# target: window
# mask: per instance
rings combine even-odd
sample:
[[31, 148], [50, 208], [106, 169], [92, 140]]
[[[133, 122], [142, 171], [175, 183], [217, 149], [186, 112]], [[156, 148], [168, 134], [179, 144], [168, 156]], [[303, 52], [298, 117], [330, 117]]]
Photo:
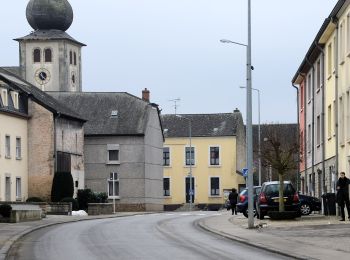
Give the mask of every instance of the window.
[[320, 116], [317, 116], [316, 123], [316, 142], [317, 146], [319, 146], [321, 142], [321, 127]]
[[186, 147], [185, 152], [186, 163], [187, 167], [189, 165], [195, 165], [195, 151], [194, 147], [191, 147], [193, 149], [189, 149], [191, 148], [189, 147]]
[[346, 112], [347, 111], [346, 115], [347, 119], [347, 128], [346, 126], [347, 134], [347, 139], [349, 142], [350, 138], [350, 94], [348, 90], [346, 94], [347, 96], [347, 108]]
[[19, 109], [19, 96], [17, 92], [13, 91], [12, 90], [11, 95], [13, 103], [15, 109]]
[[328, 107], [328, 114], [327, 112], [328, 116], [327, 127], [328, 134], [328, 138], [331, 138], [332, 134], [332, 108], [330, 104]]
[[5, 138], [5, 158], [11, 158], [11, 154], [10, 143], [10, 136], [6, 135]]
[[74, 54], [74, 65], [77, 65], [77, 56], [75, 51]]
[[52, 53], [51, 49], [47, 48], [46, 50], [45, 48], [44, 54], [45, 58], [45, 62], [52, 62]]
[[220, 195], [219, 178], [220, 177], [211, 177], [210, 180], [210, 191], [211, 189], [210, 194], [212, 196], [218, 196]]
[[163, 195], [166, 196], [170, 196], [170, 178], [163, 178]]
[[108, 182], [108, 196], [111, 197], [119, 197], [119, 178], [118, 173], [114, 172], [113, 172], [109, 174], [111, 175], [110, 176], [107, 182]]
[[169, 147], [164, 147], [163, 150], [163, 166], [170, 166], [170, 151]]
[[318, 60], [316, 66], [316, 89], [319, 90], [321, 86], [321, 62], [322, 61]]
[[73, 54], [71, 50], [69, 53], [69, 61], [72, 66], [73, 63]]
[[311, 133], [312, 135], [311, 130], [311, 126], [309, 123], [308, 127], [308, 131], [307, 136], [308, 136], [307, 141], [307, 149], [310, 154], [311, 150]]
[[300, 133], [300, 159], [303, 159], [304, 149], [304, 133], [302, 130]]
[[347, 53], [350, 53], [350, 13], [348, 14], [347, 15]]
[[339, 99], [339, 110], [340, 110], [338, 126], [339, 126], [339, 140], [340, 144], [344, 144], [344, 108], [343, 99], [341, 96]]
[[312, 80], [311, 75], [311, 73], [310, 73], [307, 78], [307, 85], [308, 97], [308, 101], [310, 101], [312, 97], [312, 83], [311, 78]]
[[16, 140], [16, 159], [21, 159], [21, 138], [17, 137]]
[[339, 33], [339, 56], [340, 64], [343, 64], [344, 60], [345, 52], [344, 44], [345, 42], [344, 31], [344, 27], [343, 23], [340, 24]]
[[110, 164], [119, 164], [120, 162], [120, 160], [119, 155], [120, 157], [119, 150], [119, 145], [117, 144], [111, 144], [107, 145], [107, 163]]
[[327, 48], [327, 63], [328, 77], [329, 77], [332, 75], [333, 67], [332, 61], [333, 63], [332, 43], [330, 43]]
[[33, 54], [33, 59], [34, 63], [40, 63], [41, 61], [41, 50], [39, 48], [35, 48], [37, 49], [34, 49]]
[[219, 148], [220, 147], [210, 147], [210, 165], [220, 165]]
[[21, 179], [22, 178], [18, 177], [16, 179], [16, 200], [21, 200], [22, 195], [21, 192]]
[[300, 90], [300, 107], [302, 111], [304, 107], [304, 81], [301, 85]]
[[1, 89], [1, 94], [0, 92], [1, 96], [2, 102], [4, 106], [8, 106], [8, 94], [7, 89]]

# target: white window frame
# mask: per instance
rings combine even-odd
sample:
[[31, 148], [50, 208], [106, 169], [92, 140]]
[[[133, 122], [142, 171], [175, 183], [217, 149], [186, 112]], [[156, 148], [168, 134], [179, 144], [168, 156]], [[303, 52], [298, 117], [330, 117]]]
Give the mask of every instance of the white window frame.
[[[167, 177], [163, 177], [163, 194], [164, 198], [170, 198], [171, 196], [171, 177], [165, 176]], [[165, 192], [164, 187], [164, 179], [168, 179], [169, 181], [169, 195], [164, 195], [164, 190]]]
[[331, 78], [333, 71], [333, 44], [332, 42], [328, 44], [327, 49], [327, 71], [328, 79]]
[[[16, 137], [16, 159], [18, 160], [22, 159], [22, 141], [21, 137]], [[19, 140], [19, 144], [18, 142]]]
[[[163, 167], [171, 167], [171, 148], [168, 146], [163, 146], [162, 153], [162, 157]], [[168, 148], [169, 150], [169, 165], [164, 165], [164, 148]]]
[[[209, 197], [220, 197], [221, 195], [221, 178], [218, 176], [210, 176], [209, 179]], [[219, 182], [218, 192], [220, 193], [217, 194], [212, 194], [212, 191], [211, 180], [215, 178], [217, 178]]]
[[11, 91], [11, 97], [13, 101], [13, 104], [15, 109], [19, 109], [19, 96], [18, 92], [14, 91]]
[[[220, 167], [221, 165], [221, 154], [222, 154], [221, 150], [221, 146], [219, 145], [210, 145], [208, 151], [209, 155], [208, 153], [208, 157], [209, 167]], [[219, 163], [217, 164], [211, 164], [211, 148], [218, 148], [219, 150]]]
[[321, 142], [321, 117], [319, 114], [316, 118], [316, 145], [319, 146], [320, 146]]
[[11, 157], [11, 136], [9, 135], [5, 135], [5, 158], [10, 159]]
[[1, 95], [3, 106], [7, 107], [8, 105], [8, 93], [7, 89], [3, 88], [1, 88], [1, 93], [0, 93]]
[[341, 22], [339, 26], [339, 64], [342, 65], [344, 64], [345, 56], [345, 33], [344, 22]]
[[[195, 167], [196, 165], [196, 147], [192, 145], [193, 153], [191, 153], [191, 157], [195, 157], [194, 158], [193, 163], [192, 165], [188, 164], [187, 166], [186, 161], [186, 148], [190, 148], [189, 144], [188, 146], [187, 144], [184, 149], [184, 166], [187, 167]], [[190, 158], [190, 159], [191, 160], [193, 158]]]
[[[110, 172], [109, 174], [109, 178], [107, 180], [107, 189], [108, 199], [119, 199], [120, 197], [120, 183], [119, 174], [116, 172]], [[110, 189], [108, 188], [110, 188], [109, 184], [112, 182], [113, 185], [113, 180], [111, 177], [112, 174], [117, 177], [114, 181], [116, 183], [118, 183], [118, 195], [114, 195], [113, 193], [113, 187], [111, 192], [110, 194]], [[109, 195], [112, 193], [113, 195]]]
[[21, 201], [22, 199], [22, 178], [20, 177], [16, 177], [16, 199], [17, 201]]
[[[106, 158], [107, 164], [120, 164], [120, 145], [118, 144], [107, 144], [107, 153]], [[111, 151], [118, 151], [118, 160], [110, 160], [109, 157], [109, 152]]]

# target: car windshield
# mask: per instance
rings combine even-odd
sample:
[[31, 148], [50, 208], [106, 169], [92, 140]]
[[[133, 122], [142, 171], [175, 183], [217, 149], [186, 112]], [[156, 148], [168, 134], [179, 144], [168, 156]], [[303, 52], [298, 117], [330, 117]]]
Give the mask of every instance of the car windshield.
[[[271, 184], [266, 186], [265, 191], [266, 194], [274, 196], [278, 196], [279, 194], [279, 184]], [[289, 184], [284, 184], [284, 195], [290, 195], [294, 193], [293, 187]]]

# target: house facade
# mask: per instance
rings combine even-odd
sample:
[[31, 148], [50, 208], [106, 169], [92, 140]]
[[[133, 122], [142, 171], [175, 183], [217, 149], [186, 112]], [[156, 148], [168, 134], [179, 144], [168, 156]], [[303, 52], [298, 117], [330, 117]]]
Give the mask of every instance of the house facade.
[[91, 93], [82, 92], [78, 93], [64, 92], [49, 92], [53, 97], [69, 106], [89, 121], [84, 126], [85, 134], [84, 152], [85, 156], [85, 187], [89, 188], [96, 192], [106, 192], [110, 201], [115, 200], [117, 211], [163, 211], [163, 205], [162, 187], [163, 181], [163, 169], [162, 162], [163, 140], [162, 127], [160, 122], [159, 111], [157, 106], [148, 102], [149, 90], [143, 90], [144, 100], [126, 93], [99, 93], [95, 92]]
[[[239, 190], [245, 187], [245, 181], [241, 173], [246, 164], [245, 132], [241, 113], [237, 109], [233, 113], [219, 114], [163, 115], [162, 120], [165, 138], [163, 153], [164, 176], [163, 193], [165, 201], [165, 209], [170, 210], [175, 209], [189, 202], [191, 189], [193, 191], [192, 202], [200, 208], [209, 208], [216, 209], [222, 206], [229, 193], [232, 188]], [[192, 181], [189, 180], [192, 175]], [[190, 189], [190, 181], [192, 185]]]
[[335, 192], [339, 172], [344, 171], [349, 177], [350, 165], [350, 87], [349, 64], [350, 42], [350, 12], [349, 1], [339, 0], [330, 14], [325, 20], [292, 81], [299, 87], [299, 109], [300, 113], [299, 120], [301, 140], [301, 155], [305, 162], [305, 170], [302, 159], [300, 165], [303, 184], [303, 191], [312, 195], [319, 196], [326, 192]]

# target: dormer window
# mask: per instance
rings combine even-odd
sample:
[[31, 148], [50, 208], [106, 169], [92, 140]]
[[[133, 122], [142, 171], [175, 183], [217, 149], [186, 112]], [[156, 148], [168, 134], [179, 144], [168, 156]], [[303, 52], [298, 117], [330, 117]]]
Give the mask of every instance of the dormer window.
[[19, 109], [19, 96], [17, 92], [13, 91], [11, 92], [11, 96], [13, 103], [15, 109]]
[[44, 54], [45, 58], [45, 62], [52, 62], [52, 50], [48, 48], [46, 50], [45, 48]]
[[35, 48], [37, 49], [34, 49], [33, 54], [33, 59], [34, 63], [40, 63], [41, 61], [41, 50], [39, 48]]
[[7, 89], [1, 89], [1, 92], [0, 92], [3, 105], [6, 107], [8, 106], [8, 94]]

